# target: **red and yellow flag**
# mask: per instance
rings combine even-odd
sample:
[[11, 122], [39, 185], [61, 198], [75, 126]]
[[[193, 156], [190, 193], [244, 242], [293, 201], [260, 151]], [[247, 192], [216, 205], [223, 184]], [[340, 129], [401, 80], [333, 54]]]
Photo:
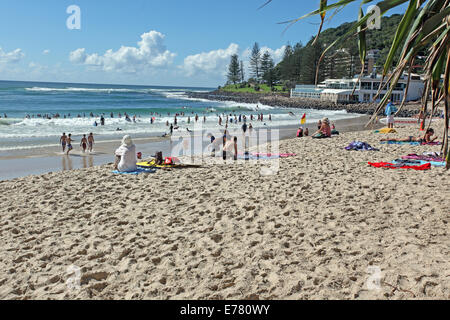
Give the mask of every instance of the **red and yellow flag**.
[[305, 112], [301, 119], [301, 122], [300, 122], [302, 125], [306, 123], [306, 114]]

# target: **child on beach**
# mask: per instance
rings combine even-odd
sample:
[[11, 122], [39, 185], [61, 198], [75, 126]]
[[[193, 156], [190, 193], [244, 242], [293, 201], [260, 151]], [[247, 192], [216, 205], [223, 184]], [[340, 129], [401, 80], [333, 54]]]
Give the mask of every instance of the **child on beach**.
[[71, 138], [71, 134], [70, 133], [66, 139], [68, 151], [67, 149], [67, 155], [69, 155], [69, 153], [73, 148], [71, 143], [75, 141]]
[[82, 147], [83, 151], [84, 154], [86, 151], [87, 145], [87, 141], [86, 134], [84, 134], [82, 140], [81, 138], [80, 146]]
[[397, 109], [394, 105], [390, 99], [389, 98], [388, 103], [385, 109], [385, 114], [387, 117], [387, 122], [388, 128], [393, 128], [394, 126], [394, 115], [397, 111]]
[[93, 133], [90, 133], [88, 137], [88, 140], [89, 152], [92, 152], [93, 149], [94, 139]]
[[67, 137], [65, 133], [63, 133], [63, 134], [60, 138], [60, 142], [62, 146], [62, 148], [63, 154], [65, 151], [65, 149], [67, 141], [66, 142], [67, 138]]

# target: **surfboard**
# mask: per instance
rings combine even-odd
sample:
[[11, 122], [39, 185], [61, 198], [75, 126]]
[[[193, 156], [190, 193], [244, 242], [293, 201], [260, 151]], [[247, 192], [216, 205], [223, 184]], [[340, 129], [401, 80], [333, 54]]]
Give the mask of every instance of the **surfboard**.
[[[400, 124], [420, 124], [418, 118], [412, 118], [398, 117], [394, 117], [394, 122]], [[384, 124], [388, 123], [387, 122], [387, 118], [381, 118], [379, 121]], [[432, 118], [432, 122], [438, 121], [441, 118]], [[425, 124], [428, 124], [429, 122], [429, 118], [428, 118], [425, 120]], [[422, 121], [421, 119], [420, 121]]]
[[140, 162], [136, 164], [138, 167], [147, 168], [153, 167], [160, 168], [172, 168], [176, 166], [172, 164], [170, 165], [166, 164], [158, 165], [155, 164], [155, 160], [150, 160], [152, 161], [144, 162]]

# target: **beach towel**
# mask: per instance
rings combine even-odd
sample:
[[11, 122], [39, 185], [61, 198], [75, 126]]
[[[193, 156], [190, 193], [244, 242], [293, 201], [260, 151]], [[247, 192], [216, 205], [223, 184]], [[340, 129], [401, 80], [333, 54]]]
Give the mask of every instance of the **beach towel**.
[[401, 144], [418, 145], [439, 145], [442, 143], [440, 142], [422, 142], [422, 143], [415, 141], [394, 141], [391, 140], [387, 141], [381, 141], [381, 144], [396, 144], [403, 145]]
[[381, 141], [381, 144], [391, 144], [406, 145], [404, 144], [411, 145], [420, 145], [420, 143], [419, 142], [407, 141]]
[[434, 141], [432, 142], [422, 142], [421, 145], [441, 145], [441, 142]]
[[443, 160], [443, 153], [441, 152], [423, 152], [422, 155], [432, 157], [442, 158]]
[[384, 129], [376, 130], [375, 133], [396, 133], [397, 131], [395, 129], [391, 128], [382, 128]]
[[422, 165], [428, 163], [432, 165], [433, 166], [445, 166], [445, 162], [431, 161], [420, 160], [404, 159], [397, 159], [392, 162], [392, 163], [396, 164], [411, 165]]
[[406, 155], [408, 156], [402, 156], [402, 159], [420, 160], [429, 161], [442, 162], [445, 160], [439, 156], [424, 155], [410, 154]]
[[385, 109], [385, 115], [388, 116], [389, 116], [398, 111], [398, 110], [391, 101], [390, 103], [388, 103]]
[[112, 171], [112, 173], [116, 174], [133, 175], [137, 175], [141, 173], [154, 173], [157, 171], [154, 169], [148, 169], [138, 168], [134, 171], [128, 172], [121, 172], [117, 170]]
[[328, 136], [321, 132], [318, 133], [312, 136], [312, 138], [319, 139], [327, 138], [331, 138], [331, 136]]
[[379, 149], [374, 148], [367, 143], [365, 142], [358, 141], [354, 141], [348, 145], [348, 146], [344, 148], [349, 151], [351, 150], [358, 151], [379, 151]]
[[369, 165], [375, 167], [380, 168], [399, 169], [404, 169], [423, 170], [428, 170], [431, 168], [431, 164], [427, 163], [422, 165], [411, 165], [395, 164], [391, 163], [381, 162], [374, 163], [368, 162]]

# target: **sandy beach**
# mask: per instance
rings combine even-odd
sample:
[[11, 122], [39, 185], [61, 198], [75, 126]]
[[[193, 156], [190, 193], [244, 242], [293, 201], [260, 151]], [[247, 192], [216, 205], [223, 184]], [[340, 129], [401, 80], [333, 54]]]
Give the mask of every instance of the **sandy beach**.
[[[449, 172], [439, 168], [423, 171], [371, 168], [366, 162], [391, 161], [407, 154], [441, 150], [438, 146], [385, 145], [378, 141], [388, 135], [367, 130], [343, 133], [330, 139], [314, 140], [310, 138], [287, 139], [280, 142], [280, 151], [297, 153], [295, 157], [280, 159], [280, 169], [275, 175], [261, 176], [261, 168], [269, 165], [262, 160], [257, 164], [238, 161], [233, 164], [204, 163], [201, 168], [160, 170], [153, 174], [113, 175], [108, 165], [64, 172], [57, 172], [0, 182], [1, 217], [0, 240], [0, 299], [450, 299], [450, 252], [449, 223], [450, 191]], [[381, 151], [347, 151], [343, 148], [355, 140], [365, 141]], [[417, 136], [421, 134], [416, 125], [399, 128], [390, 137]], [[442, 142], [443, 121], [432, 125]], [[380, 286], [374, 288], [369, 280], [378, 276]]]
[[[94, 146], [94, 153], [83, 153], [78, 143], [74, 144], [75, 147], [68, 157], [63, 154], [60, 146], [42, 147], [38, 145], [34, 148], [28, 149], [18, 149], [0, 153], [0, 180], [8, 180], [29, 175], [43, 174], [45, 173], [89, 168], [105, 164], [113, 161], [113, 156], [114, 152], [120, 143], [120, 139], [107, 141], [97, 141]], [[144, 157], [152, 156], [158, 151], [168, 154], [174, 145], [170, 143], [171, 137], [153, 137], [143, 138], [134, 138], [138, 151], [142, 153]], [[369, 118], [368, 116], [361, 116], [333, 121], [340, 130], [345, 132], [350, 131], [361, 130], [367, 122]], [[272, 127], [279, 130], [279, 139], [285, 139], [294, 137], [298, 126], [283, 126], [281, 127]], [[240, 125], [229, 129], [231, 133], [239, 134], [241, 132]], [[312, 130], [316, 127], [316, 123], [309, 123], [304, 126]], [[204, 140], [204, 147], [206, 147], [209, 140], [206, 136], [207, 131], [203, 132]], [[179, 130], [175, 130], [175, 134], [182, 134], [187, 132], [182, 128]], [[223, 130], [223, 127], [218, 126], [216, 130]], [[260, 129], [254, 129], [256, 133]], [[196, 132], [192, 136], [200, 134]]]

